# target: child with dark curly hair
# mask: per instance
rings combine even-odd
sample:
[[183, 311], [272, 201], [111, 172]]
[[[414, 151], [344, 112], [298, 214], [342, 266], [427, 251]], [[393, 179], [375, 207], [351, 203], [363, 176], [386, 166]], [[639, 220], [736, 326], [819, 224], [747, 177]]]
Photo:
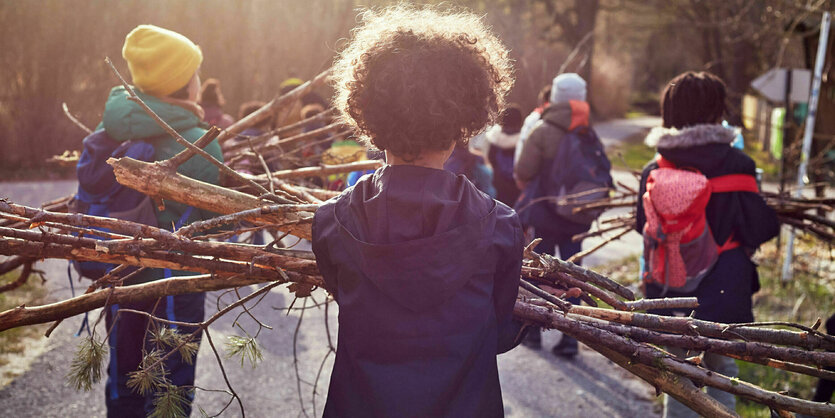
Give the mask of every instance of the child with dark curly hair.
[[479, 18], [469, 13], [440, 12], [433, 8], [396, 7], [363, 13], [350, 43], [337, 59], [334, 69], [337, 106], [345, 123], [353, 126], [366, 144], [385, 151], [387, 164], [317, 210], [313, 224], [313, 248], [320, 271], [339, 306], [338, 346], [324, 416], [502, 416], [504, 412], [495, 356], [514, 347], [520, 328], [511, 318], [518, 290], [523, 246], [521, 226], [514, 211], [477, 190], [465, 177], [442, 169], [456, 144], [465, 142], [495, 118], [513, 81], [507, 51]]

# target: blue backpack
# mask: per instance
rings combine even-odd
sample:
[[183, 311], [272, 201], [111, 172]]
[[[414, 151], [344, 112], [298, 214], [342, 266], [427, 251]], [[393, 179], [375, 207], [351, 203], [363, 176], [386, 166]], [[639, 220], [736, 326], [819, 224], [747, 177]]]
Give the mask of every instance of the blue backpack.
[[[99, 129], [83, 139], [83, 149], [76, 168], [79, 185], [76, 193], [69, 204], [70, 211], [95, 216], [109, 217], [157, 226], [157, 219], [153, 203], [148, 196], [117, 183], [112, 167], [105, 162], [111, 157], [119, 158], [127, 157], [146, 162], [153, 161], [155, 150], [154, 146], [144, 141], [134, 141], [118, 142], [109, 137], [104, 129]], [[70, 261], [81, 276], [95, 280], [101, 277], [114, 267], [113, 264], [91, 261]], [[101, 237], [90, 237], [97, 239], [104, 239]]]
[[610, 162], [605, 153], [604, 147], [594, 130], [587, 126], [581, 126], [567, 132], [563, 137], [556, 155], [550, 166], [546, 164], [540, 190], [543, 196], [574, 196], [567, 202], [557, 199], [549, 200], [548, 205], [555, 214], [565, 219], [578, 224], [589, 225], [601, 215], [603, 209], [589, 210], [574, 214], [574, 209], [590, 202], [609, 196], [610, 189], [614, 188]]
[[494, 169], [494, 177], [499, 177], [513, 182], [514, 158], [515, 148], [506, 149], [502, 149], [495, 145], [491, 145], [488, 152], [489, 159]]

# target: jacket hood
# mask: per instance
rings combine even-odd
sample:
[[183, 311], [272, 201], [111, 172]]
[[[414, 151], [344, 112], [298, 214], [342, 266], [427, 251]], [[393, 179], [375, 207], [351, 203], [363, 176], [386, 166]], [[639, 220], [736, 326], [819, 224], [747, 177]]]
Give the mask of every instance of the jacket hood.
[[499, 125], [493, 125], [485, 134], [489, 143], [503, 149], [511, 149], [515, 147], [519, 139], [520, 133], [508, 134], [502, 131], [502, 127]]
[[730, 144], [734, 140], [736, 135], [734, 131], [718, 124], [700, 124], [681, 129], [657, 127], [652, 129], [647, 136], [645, 140], [646, 145], [663, 149], [686, 148], [710, 144]]
[[470, 280], [489, 261], [483, 259], [484, 254], [488, 254], [497, 220], [497, 203], [487, 198], [463, 177], [446, 171], [414, 166], [384, 166], [371, 175], [363, 178], [355, 185], [353, 191], [337, 201], [334, 212], [343, 247], [357, 263], [358, 267], [376, 287], [399, 304], [415, 312], [425, 311], [443, 303]]
[[589, 122], [590, 108], [588, 103], [583, 101], [577, 101], [573, 100], [566, 103], [562, 103], [550, 104], [543, 112], [540, 118], [554, 124], [567, 131], [583, 126], [589, 126]]
[[[142, 108], [138, 103], [130, 100], [128, 92], [121, 85], [112, 89], [106, 103], [103, 117], [102, 124], [107, 133], [112, 139], [121, 142], [133, 139], [144, 139], [167, 135], [164, 129], [155, 122]], [[179, 132], [198, 126], [201, 122], [198, 116], [182, 107], [164, 102], [153, 96], [136, 91], [137, 95], [158, 115], [175, 130]]]

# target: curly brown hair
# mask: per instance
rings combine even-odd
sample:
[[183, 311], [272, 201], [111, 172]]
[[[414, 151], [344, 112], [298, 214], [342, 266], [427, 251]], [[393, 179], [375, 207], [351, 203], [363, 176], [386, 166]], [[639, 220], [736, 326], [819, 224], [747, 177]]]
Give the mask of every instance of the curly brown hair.
[[368, 10], [360, 14], [360, 25], [352, 31], [352, 40], [336, 59], [332, 79], [336, 90], [334, 103], [345, 123], [354, 128], [363, 142], [381, 150], [386, 150], [408, 161], [418, 158], [422, 151], [446, 150], [454, 143], [464, 144], [488, 124], [494, 122], [500, 109], [504, 108], [504, 97], [513, 84], [512, 66], [507, 50], [479, 17], [469, 12], [399, 5], [379, 10]]

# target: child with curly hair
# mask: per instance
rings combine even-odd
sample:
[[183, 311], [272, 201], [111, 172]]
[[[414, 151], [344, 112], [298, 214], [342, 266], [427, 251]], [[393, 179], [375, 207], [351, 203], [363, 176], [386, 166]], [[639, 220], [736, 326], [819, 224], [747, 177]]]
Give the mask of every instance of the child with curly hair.
[[523, 243], [522, 231], [515, 211], [481, 193], [464, 177], [442, 169], [457, 143], [464, 143], [496, 118], [513, 80], [506, 49], [477, 16], [464, 12], [441, 12], [436, 9], [400, 6], [362, 13], [360, 24], [334, 66], [337, 107], [344, 122], [354, 127], [364, 143], [386, 152], [387, 164], [317, 210], [313, 224], [313, 248], [320, 271], [339, 306], [338, 346], [324, 416], [503, 416], [503, 407], [495, 356], [515, 346], [520, 327], [511, 320], [520, 277]]

